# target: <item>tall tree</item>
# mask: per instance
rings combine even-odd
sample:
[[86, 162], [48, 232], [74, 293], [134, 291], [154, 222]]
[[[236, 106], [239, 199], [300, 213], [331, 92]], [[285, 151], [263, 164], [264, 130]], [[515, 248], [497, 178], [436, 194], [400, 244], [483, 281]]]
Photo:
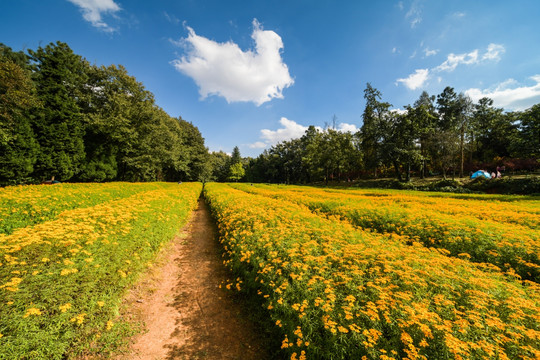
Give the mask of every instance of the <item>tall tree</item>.
[[525, 158], [540, 158], [540, 104], [536, 104], [527, 110], [517, 115], [519, 126], [519, 140], [515, 141], [516, 145], [514, 147], [516, 153]]
[[422, 164], [420, 173], [421, 179], [426, 176], [427, 163], [430, 146], [435, 130], [437, 119], [437, 113], [434, 104], [435, 96], [431, 96], [425, 91], [423, 91], [418, 100], [414, 104], [412, 109], [409, 109], [409, 115], [413, 117], [414, 121], [417, 125], [418, 136], [420, 145], [420, 152]]
[[434, 146], [437, 158], [445, 179], [448, 168], [452, 168], [453, 179], [455, 177], [456, 163], [459, 151], [458, 139], [459, 135], [459, 127], [458, 123], [459, 115], [459, 110], [458, 97], [453, 88], [448, 86], [443, 91], [441, 94], [437, 95], [437, 107], [439, 118], [437, 124], [437, 136], [435, 137]]
[[38, 98], [44, 106], [36, 111], [33, 118], [33, 128], [41, 148], [36, 166], [36, 174], [41, 180], [53, 175], [62, 180], [68, 180], [81, 171], [85, 157], [84, 143], [83, 139], [84, 133], [83, 117], [77, 101], [82, 97], [82, 89], [86, 83], [88, 63], [78, 55], [74, 54], [67, 44], [61, 42], [51, 43], [44, 48], [40, 47], [35, 51], [29, 51], [33, 72], [33, 79], [36, 85]]
[[463, 179], [464, 173], [465, 147], [465, 138], [468, 133], [470, 124], [471, 123], [472, 113], [473, 106], [472, 101], [469, 97], [461, 93], [459, 93], [457, 100], [456, 108], [457, 116], [457, 125], [459, 133], [459, 142], [460, 160], [460, 164], [459, 177]]
[[365, 108], [362, 116], [363, 122], [361, 129], [361, 147], [364, 154], [364, 164], [368, 170], [373, 170], [376, 177], [377, 169], [381, 161], [380, 154], [380, 138], [381, 134], [380, 129], [381, 122], [389, 115], [389, 109], [392, 105], [386, 102], [381, 102], [381, 93], [376, 89], [372, 87], [370, 83], [367, 83], [364, 95], [366, 102]]
[[0, 82], [0, 184], [15, 184], [28, 181], [30, 175], [33, 171], [39, 148], [29, 120], [29, 111], [37, 107], [38, 103], [35, 94], [35, 90], [30, 77], [30, 73], [13, 61], [9, 53], [10, 49], [4, 49], [0, 47]]

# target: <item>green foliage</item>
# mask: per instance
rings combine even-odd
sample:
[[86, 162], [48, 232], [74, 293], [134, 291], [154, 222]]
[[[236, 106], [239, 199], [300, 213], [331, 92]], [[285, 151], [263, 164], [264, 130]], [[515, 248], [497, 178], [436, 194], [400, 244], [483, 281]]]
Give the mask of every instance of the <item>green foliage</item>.
[[87, 79], [86, 70], [89, 66], [87, 62], [73, 52], [66, 43], [57, 42], [56, 44], [51, 43], [44, 48], [40, 47], [36, 51], [30, 50], [29, 52], [33, 70], [33, 79], [36, 85], [37, 93], [43, 106], [35, 112], [32, 121], [36, 138], [40, 145], [40, 150], [36, 164], [35, 175], [43, 180], [54, 176], [59, 180], [69, 180], [81, 170], [85, 156], [83, 137], [85, 131], [82, 114], [77, 101], [81, 94], [81, 90]]
[[41, 182], [54, 176], [57, 181], [113, 181], [198, 180], [207, 169], [209, 159], [202, 135], [194, 125], [180, 118], [172, 118], [156, 105], [152, 94], [121, 66], [100, 66], [92, 65], [71, 50], [67, 44], [58, 42], [28, 52], [29, 56], [0, 44], [0, 185]]
[[0, 185], [20, 183], [25, 182], [33, 171], [39, 147], [29, 121], [29, 111], [38, 106], [34, 87], [30, 77], [30, 73], [14, 62], [6, 55], [0, 55]]
[[234, 181], [238, 181], [242, 179], [245, 175], [245, 171], [242, 164], [238, 162], [233, 164], [232, 164], [229, 169], [229, 180]]
[[490, 180], [479, 177], [465, 186], [468, 189], [475, 191], [496, 194], [516, 194], [527, 195], [540, 194], [540, 177], [518, 178], [510, 178], [492, 179]]

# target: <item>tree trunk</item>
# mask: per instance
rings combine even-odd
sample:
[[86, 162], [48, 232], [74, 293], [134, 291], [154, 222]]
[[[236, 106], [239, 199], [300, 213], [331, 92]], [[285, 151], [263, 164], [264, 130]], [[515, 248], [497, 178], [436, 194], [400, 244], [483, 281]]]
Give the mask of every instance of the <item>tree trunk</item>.
[[393, 161], [393, 163], [397, 176], [398, 179], [401, 183], [402, 179], [401, 172], [400, 173], [399, 164], [396, 162], [398, 161]]
[[464, 158], [464, 132], [465, 130], [463, 125], [460, 130], [460, 168], [459, 177], [462, 178], [463, 178]]
[[420, 178], [423, 179], [424, 179], [426, 175], [425, 172], [425, 152], [424, 145], [423, 141], [420, 142], [421, 150], [422, 161], [421, 165]]
[[326, 169], [326, 174], [325, 181], [325, 185], [329, 185], [328, 184], [329, 170], [327, 166]]

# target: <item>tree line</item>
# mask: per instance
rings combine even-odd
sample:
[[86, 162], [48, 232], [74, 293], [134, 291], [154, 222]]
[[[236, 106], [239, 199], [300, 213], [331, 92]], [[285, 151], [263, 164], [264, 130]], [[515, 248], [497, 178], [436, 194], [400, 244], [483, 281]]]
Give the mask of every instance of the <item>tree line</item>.
[[406, 105], [404, 111], [391, 110], [392, 105], [382, 100], [382, 93], [368, 83], [364, 92], [366, 103], [362, 116], [363, 124], [360, 130], [355, 133], [336, 131], [335, 126], [321, 130], [311, 125], [302, 137], [276, 144], [255, 159], [246, 159], [244, 163], [246, 170], [245, 180], [255, 182], [306, 183], [336, 180], [352, 180], [359, 177], [393, 176], [402, 181], [409, 181], [412, 173], [422, 178], [436, 174], [451, 178], [468, 176], [471, 171], [505, 166], [510, 170], [522, 169], [531, 170], [540, 167], [538, 160], [540, 156], [540, 103], [524, 111], [508, 112], [494, 106], [490, 98], [482, 98], [476, 104], [466, 95], [457, 92], [451, 87], [446, 87], [438, 96], [430, 96], [425, 90], [413, 105]]
[[56, 42], [24, 53], [0, 44], [0, 185], [36, 183], [53, 178], [62, 181], [164, 181], [197, 180], [210, 174], [213, 169], [208, 169], [209, 155], [202, 136], [197, 127], [181, 118], [173, 118], [156, 104], [153, 95], [121, 66], [96, 66], [74, 53], [66, 43]]
[[57, 42], [23, 53], [0, 43], [0, 185], [39, 183], [52, 178], [61, 181], [241, 181], [287, 183], [307, 183], [393, 175], [406, 182], [414, 172], [423, 178], [435, 173], [462, 177], [470, 170], [499, 165], [515, 168], [537, 168], [540, 149], [540, 103], [525, 111], [507, 112], [493, 106], [493, 100], [484, 97], [476, 105], [466, 96], [448, 87], [435, 97], [423, 92], [414, 104], [405, 106], [405, 111], [394, 111], [391, 104], [382, 100], [382, 94], [368, 83], [364, 92], [366, 103], [362, 116], [363, 126], [355, 133], [337, 131], [334, 124], [322, 130], [311, 125], [302, 137], [278, 143], [255, 158], [242, 158], [237, 146], [231, 155], [221, 152], [209, 152], [197, 127], [180, 117], [171, 117], [155, 103], [153, 95], [120, 65], [100, 66], [91, 64], [64, 43]]

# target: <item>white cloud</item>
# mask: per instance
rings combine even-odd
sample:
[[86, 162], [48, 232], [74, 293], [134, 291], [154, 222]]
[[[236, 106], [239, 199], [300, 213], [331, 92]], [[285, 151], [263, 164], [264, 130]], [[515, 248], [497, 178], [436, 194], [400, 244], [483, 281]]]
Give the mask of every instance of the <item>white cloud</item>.
[[475, 102], [484, 97], [492, 98], [495, 106], [504, 108], [506, 110], [524, 110], [540, 102], [540, 75], [536, 75], [531, 77], [532, 80], [536, 82], [536, 84], [529, 86], [519, 86], [511, 88], [512, 85], [516, 86], [517, 82], [512, 79], [507, 80], [490, 89], [483, 90], [476, 88], [472, 88], [465, 91], [465, 94], [469, 96]]
[[483, 55], [482, 60], [488, 60], [499, 61], [500, 59], [500, 55], [504, 53], [505, 49], [503, 45], [490, 43], [492, 44], [488, 44], [487, 52]]
[[414, 74], [410, 74], [408, 78], [397, 79], [397, 82], [401, 82], [402, 83], [408, 88], [411, 90], [414, 90], [418, 88], [422, 87], [427, 80], [429, 75], [429, 70], [427, 69], [417, 69]]
[[268, 144], [260, 141], [258, 141], [252, 144], [248, 144], [248, 147], [252, 149], [260, 149], [264, 148], [268, 146]]
[[280, 120], [280, 124], [284, 127], [273, 131], [275, 130], [263, 129], [261, 131], [261, 138], [268, 144], [273, 145], [283, 141], [301, 137], [305, 132], [309, 128], [286, 118], [282, 117]]
[[413, 28], [417, 26], [422, 20], [421, 10], [420, 8], [419, 1], [415, 0], [411, 5], [411, 7], [404, 17], [407, 19], [409, 19], [411, 28]]
[[[302, 137], [308, 129], [308, 126], [304, 126], [286, 118], [282, 117], [279, 122], [283, 127], [276, 129], [278, 130], [262, 129], [260, 137], [262, 141], [258, 141], [254, 143], [248, 145], [250, 148], [257, 149], [263, 148], [275, 145], [276, 144], [285, 141]], [[320, 127], [316, 127], [320, 131], [324, 130]]]
[[[445, 71], [449, 72], [453, 71], [461, 64], [468, 65], [479, 64], [485, 61], [496, 61], [500, 60], [500, 56], [506, 51], [503, 45], [490, 43], [485, 53], [480, 56], [478, 48], [468, 53], [460, 54], [449, 54], [444, 62], [434, 68], [428, 69], [419, 69], [415, 70], [415, 73], [411, 74], [406, 78], [396, 79], [397, 83], [402, 82], [408, 89], [413, 90], [422, 87], [429, 77], [434, 72], [441, 72]], [[432, 55], [431, 52], [439, 50], [429, 50], [425, 49], [426, 56]], [[443, 80], [438, 76], [438, 81], [439, 83]]]
[[439, 51], [440, 50], [430, 50], [429, 48], [425, 48], [424, 51], [425, 56], [427, 57], [436, 55]]
[[112, 0], [67, 0], [70, 2], [80, 7], [83, 14], [83, 18], [94, 26], [104, 31], [109, 32], [113, 32], [115, 29], [112, 28], [102, 20], [102, 15], [108, 13], [113, 14], [122, 9]]
[[338, 126], [338, 131], [343, 132], [349, 132], [354, 134], [355, 133], [359, 130], [356, 125], [352, 124], [344, 123], [340, 123]]
[[503, 45], [490, 43], [492, 44], [489, 44], [485, 53], [481, 56], [479, 56], [479, 50], [477, 49], [465, 54], [459, 54], [457, 55], [452, 53], [448, 55], [447, 60], [440, 65], [432, 70], [439, 71], [452, 71], [456, 69], [458, 65], [462, 64], [469, 65], [473, 64], [477, 64], [483, 61], [499, 61], [501, 55], [506, 51]]
[[393, 112], [398, 114], [401, 115], [407, 114], [409, 112], [405, 109], [401, 109], [397, 108], [399, 109], [390, 109], [390, 112]]
[[189, 34], [187, 38], [182, 40], [187, 50], [187, 55], [172, 62], [176, 69], [194, 79], [199, 88], [199, 92], [202, 99], [212, 95], [222, 96], [229, 102], [254, 102], [258, 106], [274, 98], [283, 98], [282, 90], [292, 85], [294, 81], [289, 74], [288, 68], [281, 58], [281, 51], [283, 44], [281, 37], [273, 31], [263, 30], [259, 23], [254, 18], [252, 38], [255, 43], [255, 50], [242, 51], [238, 45], [230, 41], [226, 43], [219, 43], [196, 34], [194, 30], [188, 27]]
[[478, 62], [478, 50], [475, 50], [467, 54], [460, 54], [456, 55], [452, 53], [448, 55], [447, 60], [433, 70], [437, 71], [454, 71], [459, 64], [473, 64]]

